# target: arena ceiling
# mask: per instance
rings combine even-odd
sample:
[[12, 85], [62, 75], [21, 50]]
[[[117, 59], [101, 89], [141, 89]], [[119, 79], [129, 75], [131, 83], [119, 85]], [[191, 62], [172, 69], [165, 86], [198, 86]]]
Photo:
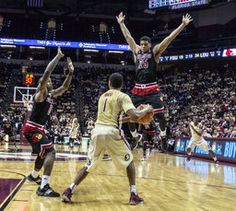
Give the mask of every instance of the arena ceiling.
[[30, 7], [26, 4], [28, 0], [11, 0], [3, 1], [5, 0], [0, 0], [0, 6], [1, 12], [8, 11], [17, 11], [19, 12], [23, 10], [28, 12], [31, 11], [43, 13], [48, 14], [52, 13], [60, 15], [62, 14], [67, 15], [75, 14], [76, 15], [83, 15], [87, 14], [94, 15], [101, 15], [112, 16], [117, 15], [121, 10], [127, 13], [131, 16], [138, 16], [145, 17], [149, 16], [144, 12], [148, 5], [148, 0], [117, 0], [113, 1], [105, 0], [101, 0], [97, 1], [93, 0], [88, 0], [84, 1], [80, 0], [33, 0], [36, 1], [43, 1], [43, 8], [37, 7]]
[[[130, 17], [138, 18], [143, 19], [151, 18], [164, 13], [178, 13], [178, 11], [158, 11], [158, 12], [147, 10], [148, 6], [148, 0], [7, 0], [0, 0], [0, 13], [21, 13], [47, 15], [61, 16], [62, 15], [66, 16], [67, 15], [81, 17], [95, 17], [114, 18], [120, 11], [124, 11]], [[43, 2], [43, 7], [29, 7], [29, 1], [34, 2]], [[234, 1], [232, 0], [211, 0], [211, 6], [223, 2]]]

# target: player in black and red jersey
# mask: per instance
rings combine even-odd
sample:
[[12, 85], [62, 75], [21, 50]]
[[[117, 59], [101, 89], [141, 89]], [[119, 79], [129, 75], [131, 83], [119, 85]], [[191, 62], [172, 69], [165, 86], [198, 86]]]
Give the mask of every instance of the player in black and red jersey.
[[[23, 129], [23, 133], [28, 142], [31, 144], [34, 154], [37, 154], [37, 157], [35, 161], [35, 166], [33, 171], [28, 177], [29, 180], [34, 181], [40, 185], [36, 192], [38, 196], [58, 197], [61, 195], [54, 191], [49, 185], [49, 181], [55, 158], [55, 151], [52, 142], [48, 138], [47, 132], [44, 128], [45, 124], [49, 118], [53, 107], [53, 100], [57, 97], [61, 95], [68, 90], [71, 82], [74, 69], [71, 59], [67, 57], [68, 69], [68, 73], [65, 80], [61, 86], [57, 89], [53, 89], [52, 84], [50, 77], [52, 72], [55, 68], [60, 59], [64, 56], [59, 47], [57, 54], [54, 58], [48, 65], [43, 75], [40, 80], [35, 94], [33, 100], [33, 105], [32, 112], [29, 118], [25, 123]], [[41, 179], [39, 176], [39, 172], [44, 165], [44, 171]]]
[[[153, 48], [151, 45], [151, 40], [148, 36], [144, 36], [140, 38], [140, 45], [137, 45], [124, 23], [125, 19], [125, 16], [122, 11], [116, 18], [120, 26], [122, 32], [133, 54], [136, 67], [136, 83], [134, 87], [131, 92], [131, 98], [135, 106], [139, 106], [141, 104], [151, 104], [154, 109], [154, 112], [159, 122], [160, 126], [161, 133], [160, 134], [164, 139], [166, 135], [166, 123], [164, 115], [164, 108], [162, 100], [162, 96], [160, 92], [160, 86], [157, 85], [156, 79], [157, 65], [159, 61], [161, 55], [175, 38], [192, 20], [191, 16], [187, 13], [182, 19], [182, 23], [168, 36], [160, 43], [155, 45]], [[129, 124], [130, 131], [136, 142], [135, 145], [141, 140], [141, 136], [137, 132], [135, 124]]]
[[142, 143], [143, 145], [143, 158], [140, 160], [145, 161], [147, 160], [147, 149], [149, 149], [149, 154], [151, 153], [154, 148], [156, 143], [155, 143], [157, 132], [155, 124], [155, 122], [154, 121], [149, 124], [144, 125], [140, 125], [140, 127], [139, 131], [142, 131], [143, 137]]

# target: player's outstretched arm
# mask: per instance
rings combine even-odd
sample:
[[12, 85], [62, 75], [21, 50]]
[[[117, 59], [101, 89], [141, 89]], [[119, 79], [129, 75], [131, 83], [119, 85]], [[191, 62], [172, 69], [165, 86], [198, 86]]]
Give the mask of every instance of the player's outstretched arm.
[[125, 14], [124, 16], [122, 11], [117, 17], [116, 15], [117, 21], [119, 24], [122, 32], [129, 46], [134, 54], [136, 54], [139, 48], [139, 47], [136, 43], [128, 29], [124, 23], [125, 18]]
[[159, 44], [155, 45], [153, 49], [153, 52], [156, 57], [159, 57], [166, 49], [169, 45], [186, 26], [193, 20], [191, 16], [188, 14], [186, 14], [186, 15], [182, 17], [182, 22], [179, 26], [178, 28], [177, 28], [167, 37]]
[[51, 60], [47, 66], [45, 71], [41, 79], [40, 80], [38, 87], [39, 90], [44, 90], [47, 86], [47, 84], [52, 72], [55, 68], [61, 58], [65, 56], [64, 55], [62, 52], [60, 47], [58, 47], [58, 51], [56, 56]]
[[68, 90], [71, 82], [73, 73], [74, 71], [74, 67], [71, 59], [69, 58], [71, 57], [67, 57], [67, 62], [69, 73], [68, 73], [66, 78], [63, 83], [62, 86], [61, 86], [58, 88], [52, 91], [52, 93], [53, 97], [57, 97], [61, 95]]

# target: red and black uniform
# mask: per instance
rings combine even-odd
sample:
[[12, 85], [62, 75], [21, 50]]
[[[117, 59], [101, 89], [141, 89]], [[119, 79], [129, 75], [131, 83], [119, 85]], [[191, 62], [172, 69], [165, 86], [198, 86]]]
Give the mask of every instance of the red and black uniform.
[[154, 113], [161, 113], [164, 111], [164, 107], [161, 99], [160, 86], [158, 86], [156, 80], [157, 64], [154, 58], [154, 56], [151, 48], [148, 52], [144, 53], [143, 53], [140, 49], [136, 55], [136, 83], [134, 87], [131, 91], [132, 95], [131, 94], [131, 98], [135, 106], [137, 106], [141, 104], [148, 104], [152, 105], [154, 109]]
[[148, 148], [152, 148], [150, 149], [154, 148], [155, 142], [155, 137], [157, 133], [156, 127], [151, 124], [148, 128], [145, 128], [145, 126], [142, 126], [143, 138], [143, 147], [145, 151]]
[[26, 121], [22, 130], [24, 135], [27, 140], [31, 145], [33, 149], [33, 153], [36, 154], [42, 158], [44, 158], [48, 152], [50, 152], [54, 150], [53, 143], [49, 140], [47, 135], [48, 133], [44, 128], [45, 123], [47, 122], [51, 113], [53, 106], [53, 98], [51, 94], [52, 93], [49, 93], [43, 102], [35, 102], [35, 98], [33, 104], [32, 112], [29, 118], [30, 119]]

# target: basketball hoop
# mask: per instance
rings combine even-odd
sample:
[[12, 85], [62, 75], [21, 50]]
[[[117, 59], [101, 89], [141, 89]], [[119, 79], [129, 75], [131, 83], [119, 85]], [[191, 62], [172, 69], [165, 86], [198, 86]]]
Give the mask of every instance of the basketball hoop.
[[28, 87], [30, 86], [24, 87], [16, 87], [18, 86], [14, 87], [14, 91], [13, 102], [16, 103], [21, 103], [25, 106], [23, 107], [27, 107], [30, 102], [32, 102], [34, 94], [35, 94], [37, 88], [35, 87]]

